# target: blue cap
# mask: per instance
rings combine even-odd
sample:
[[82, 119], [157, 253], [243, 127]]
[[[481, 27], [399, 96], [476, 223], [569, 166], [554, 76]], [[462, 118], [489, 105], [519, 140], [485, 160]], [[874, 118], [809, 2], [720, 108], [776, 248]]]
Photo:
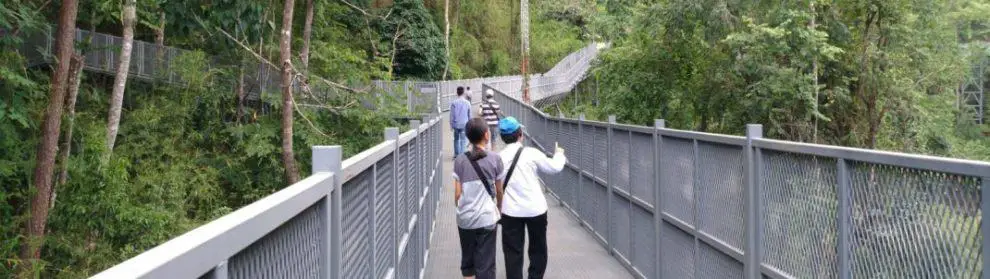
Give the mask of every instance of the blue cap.
[[501, 134], [510, 134], [514, 133], [519, 130], [523, 126], [513, 117], [507, 117], [501, 119], [498, 124], [499, 128]]

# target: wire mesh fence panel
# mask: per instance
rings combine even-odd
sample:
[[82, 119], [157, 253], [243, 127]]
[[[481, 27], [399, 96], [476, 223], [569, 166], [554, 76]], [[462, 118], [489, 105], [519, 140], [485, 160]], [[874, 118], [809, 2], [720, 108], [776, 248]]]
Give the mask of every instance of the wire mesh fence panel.
[[369, 168], [343, 184], [342, 189], [343, 228], [342, 275], [346, 278], [369, 277], [371, 273], [372, 255], [372, 247], [371, 243], [373, 239], [371, 219], [370, 189], [374, 186], [373, 168]]
[[694, 216], [694, 149], [692, 141], [667, 137], [663, 137], [660, 152], [660, 167], [659, 174], [663, 178], [660, 184], [662, 199], [663, 211], [674, 216], [682, 221], [693, 224]]
[[630, 259], [631, 243], [631, 232], [630, 213], [632, 205], [629, 200], [616, 193], [611, 196], [612, 202], [611, 214], [608, 218], [610, 243], [622, 256], [628, 260]]
[[613, 133], [610, 144], [610, 154], [607, 161], [609, 172], [609, 184], [618, 189], [629, 192], [629, 181], [630, 145], [629, 141], [630, 137], [630, 132], [619, 129], [613, 129]]
[[321, 232], [327, 220], [319, 214], [323, 209], [324, 202], [320, 201], [302, 211], [297, 215], [248, 247], [239, 252], [228, 260], [228, 274], [230, 278], [317, 278], [327, 256], [320, 253], [320, 246], [325, 237]]
[[761, 192], [763, 201], [762, 228], [763, 233], [762, 246], [763, 262], [792, 276], [811, 278], [836, 278], [837, 262], [837, 240], [836, 211], [837, 207], [836, 184], [836, 159], [790, 153], [762, 150]]
[[852, 193], [852, 276], [863, 278], [976, 278], [982, 274], [982, 237], [980, 233], [981, 211], [981, 182], [979, 178], [955, 175], [931, 171], [855, 162], [849, 167]]
[[608, 163], [608, 133], [606, 128], [598, 127], [590, 127], [594, 136], [592, 141], [590, 143], [591, 151], [594, 157], [593, 161], [595, 164], [592, 173], [596, 176], [602, 179], [607, 179]]
[[377, 259], [376, 274], [382, 275], [386, 273], [393, 264], [392, 252], [395, 247], [396, 238], [394, 222], [396, 221], [395, 217], [392, 213], [395, 196], [393, 190], [395, 186], [393, 179], [394, 166], [393, 165], [394, 155], [390, 154], [379, 161], [376, 165], [376, 200], [375, 209], [377, 217], [375, 221], [375, 241], [377, 249], [376, 253]]
[[629, 156], [631, 161], [629, 167], [629, 175], [630, 191], [633, 196], [642, 201], [650, 205], [655, 205], [655, 186], [654, 181], [656, 173], [655, 172], [656, 167], [653, 153], [654, 147], [652, 135], [634, 132], [631, 135]]
[[652, 213], [640, 206], [632, 206], [632, 213], [630, 221], [632, 233], [631, 238], [631, 262], [637, 271], [649, 278], [657, 278], [655, 274], [658, 254], [655, 248], [658, 240], [655, 233], [656, 229], [654, 222]]
[[700, 230], [717, 237], [722, 241], [742, 251], [744, 246], [745, 226], [744, 218], [746, 189], [744, 182], [744, 168], [743, 149], [738, 146], [734, 146], [703, 142], [698, 143], [698, 183], [696, 196], [699, 209]]
[[592, 228], [600, 237], [604, 237], [608, 226], [606, 213], [607, 211], [607, 192], [606, 188], [594, 181], [586, 180], [584, 184], [585, 186], [582, 192], [586, 194], [585, 202], [586, 202], [588, 206], [586, 212], [588, 216], [585, 220], [590, 224]]
[[679, 229], [667, 223], [661, 224], [661, 254], [662, 278], [695, 278], [695, 240], [690, 234]]
[[409, 214], [409, 219], [405, 219], [406, 223], [411, 220], [412, 216], [418, 213], [417, 204], [418, 206], [418, 197], [420, 197], [422, 193], [419, 182], [420, 176], [418, 170], [422, 165], [422, 161], [420, 161], [421, 154], [418, 145], [420, 138], [415, 138], [406, 145], [409, 147], [408, 160], [409, 160], [405, 170], [407, 173], [407, 179], [404, 184], [401, 184], [401, 187], [405, 188], [407, 192], [407, 196], [402, 196], [401, 198], [404, 202], [406, 210]]
[[395, 188], [397, 189], [396, 198], [397, 200], [396, 205], [397, 219], [396, 228], [398, 232], [397, 236], [401, 237], [405, 230], [405, 225], [404, 221], [409, 221], [410, 214], [407, 210], [406, 202], [411, 193], [407, 193], [406, 187], [408, 180], [407, 169], [414, 163], [410, 162], [408, 149], [408, 145], [403, 145], [399, 147], [398, 158], [398, 164], [396, 174], [396, 183]]
[[696, 258], [696, 278], [723, 278], [727, 279], [738, 278], [744, 278], [744, 267], [742, 263], [707, 244], [703, 242], [697, 243]]

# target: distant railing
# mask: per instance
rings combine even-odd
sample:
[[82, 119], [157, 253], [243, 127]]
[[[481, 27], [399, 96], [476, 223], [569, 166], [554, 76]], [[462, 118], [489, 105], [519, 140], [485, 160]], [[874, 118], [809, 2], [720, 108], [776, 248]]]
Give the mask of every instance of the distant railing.
[[569, 161], [564, 173], [543, 177], [548, 188], [619, 261], [643, 278], [917, 278], [986, 278], [989, 222], [981, 222], [990, 204], [982, 198], [990, 189], [990, 163], [765, 139], [760, 125], [747, 125], [747, 137], [722, 135], [667, 129], [663, 120], [657, 120], [654, 127], [617, 124], [613, 116], [608, 123], [550, 116], [501, 92], [495, 93], [504, 113], [523, 121], [529, 144], [550, 152], [556, 142], [567, 151]]
[[397, 128], [385, 129], [385, 141], [342, 162], [340, 146], [313, 146], [313, 175], [260, 200], [184, 234], [96, 275], [94, 278], [404, 278], [421, 278], [430, 252], [429, 248], [441, 185], [441, 117], [412, 122], [412, 130], [400, 135]]
[[[479, 103], [482, 97], [481, 86], [485, 84], [508, 90], [514, 85], [517, 91], [521, 88], [522, 76], [517, 75], [496, 77], [443, 81], [371, 81], [371, 94], [386, 94], [403, 103], [410, 112], [419, 113], [432, 113], [448, 109], [449, 103], [455, 96], [455, 90], [457, 86], [473, 87], [472, 100]], [[128, 73], [131, 77], [146, 80], [157, 80], [172, 84], [185, 84], [178, 70], [172, 68], [177, 58], [192, 51], [166, 46], [160, 47], [152, 43], [134, 40], [130, 66]], [[545, 74], [532, 76], [533, 100], [540, 100], [567, 92], [582, 79], [597, 51], [603, 45], [594, 43], [567, 56], [552, 69]], [[122, 37], [76, 29], [74, 39], [81, 42], [92, 36], [92, 44], [85, 54], [85, 70], [109, 74], [116, 74]], [[247, 100], [260, 100], [264, 94], [278, 94], [281, 90], [281, 70], [265, 63], [253, 62], [238, 67], [245, 70], [245, 92]], [[25, 56], [31, 65], [53, 62], [54, 38], [50, 29], [40, 32], [27, 35], [19, 50]], [[333, 89], [323, 90], [311, 86], [314, 95], [332, 95], [338, 93]], [[205, 68], [217, 67], [220, 63], [213, 59]], [[301, 92], [300, 84], [294, 81], [294, 92]], [[372, 109], [379, 105], [367, 102], [365, 106]]]

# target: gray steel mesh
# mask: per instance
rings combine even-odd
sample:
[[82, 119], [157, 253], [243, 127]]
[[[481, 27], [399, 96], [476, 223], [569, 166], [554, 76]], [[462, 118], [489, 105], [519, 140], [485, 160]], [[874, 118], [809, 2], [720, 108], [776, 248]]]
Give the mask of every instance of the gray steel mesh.
[[343, 228], [342, 274], [346, 278], [371, 277], [372, 250], [371, 240], [373, 236], [371, 233], [370, 188], [374, 186], [373, 168], [369, 168], [342, 185], [342, 207], [343, 211], [342, 216]]
[[591, 131], [594, 135], [594, 138], [588, 147], [592, 148], [591, 152], [593, 157], [591, 160], [595, 166], [592, 172], [594, 175], [602, 179], [607, 179], [608, 155], [607, 157], [608, 145], [608, 137], [606, 128], [588, 126], [593, 130]]
[[742, 147], [700, 142], [698, 146], [698, 166], [704, 166], [697, 170], [699, 182], [696, 195], [699, 217], [700, 229], [718, 238], [722, 241], [741, 250], [744, 246], [745, 226], [744, 222], [746, 189], [745, 184], [743, 151]]
[[634, 267], [648, 278], [658, 278], [655, 274], [657, 262], [657, 255], [656, 245], [657, 239], [655, 234], [656, 230], [652, 213], [641, 207], [633, 205], [632, 210], [631, 224], [632, 242], [631, 261]]
[[852, 256], [853, 276], [863, 278], [978, 278], [982, 271], [982, 238], [980, 234], [981, 198], [980, 179], [930, 171], [861, 163], [852, 163], [850, 174], [853, 204]]
[[617, 129], [613, 129], [613, 133], [610, 147], [611, 153], [607, 161], [609, 172], [610, 170], [609, 182], [614, 188], [621, 189], [627, 192], [629, 191], [629, 166], [630, 156], [629, 143], [630, 135], [628, 131]]
[[628, 259], [630, 257], [631, 245], [631, 231], [630, 216], [631, 204], [628, 200], [615, 193], [612, 198], [612, 211], [609, 222], [611, 232], [609, 241], [616, 250], [624, 257]]
[[296, 216], [262, 238], [236, 254], [228, 260], [228, 277], [233, 278], [316, 278], [319, 274], [320, 268], [326, 261], [326, 255], [320, 255], [320, 246], [325, 236], [321, 234], [321, 228], [327, 220], [319, 217], [324, 203], [319, 201], [301, 212]]
[[702, 242], [698, 242], [696, 274], [696, 278], [723, 278], [727, 279], [744, 277], [744, 268], [742, 264], [731, 257]]
[[654, 182], [655, 176], [654, 153], [653, 135], [634, 132], [631, 135], [630, 154], [632, 161], [629, 167], [629, 178], [631, 193], [637, 198], [651, 205], [654, 205], [655, 195], [655, 187]]
[[398, 164], [396, 174], [396, 184], [397, 194], [396, 198], [398, 199], [396, 204], [397, 218], [397, 226], [398, 235], [402, 236], [402, 233], [405, 229], [405, 224], [402, 220], [409, 220], [410, 215], [405, 204], [408, 200], [404, 197], [407, 197], [411, 194], [407, 192], [405, 185], [407, 185], [407, 171], [409, 166], [413, 164], [410, 160], [408, 149], [408, 145], [399, 146], [398, 159], [397, 158]]
[[572, 207], [575, 211], [577, 209], [573, 207], [581, 200], [577, 196], [578, 178], [579, 174], [576, 170], [569, 168], [565, 168], [561, 175], [555, 175], [553, 176], [559, 186], [559, 190], [554, 190], [560, 195], [562, 200]]
[[376, 170], [376, 183], [375, 183], [377, 198], [375, 207], [377, 219], [375, 224], [376, 232], [375, 240], [377, 247], [377, 259], [376, 274], [385, 274], [393, 264], [392, 252], [395, 247], [396, 240], [395, 218], [393, 214], [394, 189], [395, 185], [393, 182], [393, 155], [388, 155], [377, 163]]
[[418, 202], [418, 198], [422, 193], [419, 182], [419, 177], [417, 169], [422, 166], [422, 161], [420, 161], [420, 155], [418, 147], [419, 138], [415, 138], [407, 144], [409, 148], [408, 159], [410, 163], [406, 167], [405, 172], [407, 172], [406, 181], [402, 184], [399, 185], [407, 190], [407, 196], [400, 196], [400, 200], [404, 202], [409, 219], [404, 219], [407, 221], [411, 219], [413, 215], [418, 214], [416, 207]]
[[692, 141], [673, 138], [663, 137], [660, 152], [660, 166], [662, 203], [664, 211], [691, 225], [694, 221], [694, 214], [693, 210], [694, 202], [694, 149]]
[[836, 159], [763, 150], [762, 152], [761, 191], [763, 202], [763, 234], [762, 245], [764, 262], [793, 276], [816, 278], [836, 278], [837, 259], [836, 254], [837, 233], [836, 218], [837, 199], [836, 194]]
[[586, 188], [581, 191], [587, 195], [585, 200], [587, 207], [585, 213], [589, 216], [585, 219], [591, 224], [593, 230], [594, 230], [604, 238], [608, 223], [606, 219], [607, 205], [607, 189], [594, 181], [586, 180], [584, 184]]
[[662, 278], [694, 278], [695, 252], [695, 240], [690, 234], [679, 229], [667, 223], [661, 225], [661, 251]]

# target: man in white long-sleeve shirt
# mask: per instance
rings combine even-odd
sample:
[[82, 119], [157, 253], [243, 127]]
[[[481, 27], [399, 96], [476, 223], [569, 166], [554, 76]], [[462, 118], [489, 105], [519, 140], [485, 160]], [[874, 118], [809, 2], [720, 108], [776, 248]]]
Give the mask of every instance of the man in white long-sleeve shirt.
[[563, 149], [557, 147], [552, 158], [548, 158], [544, 153], [534, 148], [523, 146], [523, 127], [513, 116], [499, 120], [499, 130], [503, 141], [507, 144], [500, 153], [505, 168], [501, 176], [506, 177], [502, 205], [502, 240], [507, 279], [523, 279], [523, 252], [527, 231], [529, 239], [528, 253], [530, 264], [527, 278], [534, 279], [543, 278], [547, 266], [548, 250], [546, 237], [548, 205], [542, 189], [539, 173], [556, 174], [564, 168], [566, 161]]

